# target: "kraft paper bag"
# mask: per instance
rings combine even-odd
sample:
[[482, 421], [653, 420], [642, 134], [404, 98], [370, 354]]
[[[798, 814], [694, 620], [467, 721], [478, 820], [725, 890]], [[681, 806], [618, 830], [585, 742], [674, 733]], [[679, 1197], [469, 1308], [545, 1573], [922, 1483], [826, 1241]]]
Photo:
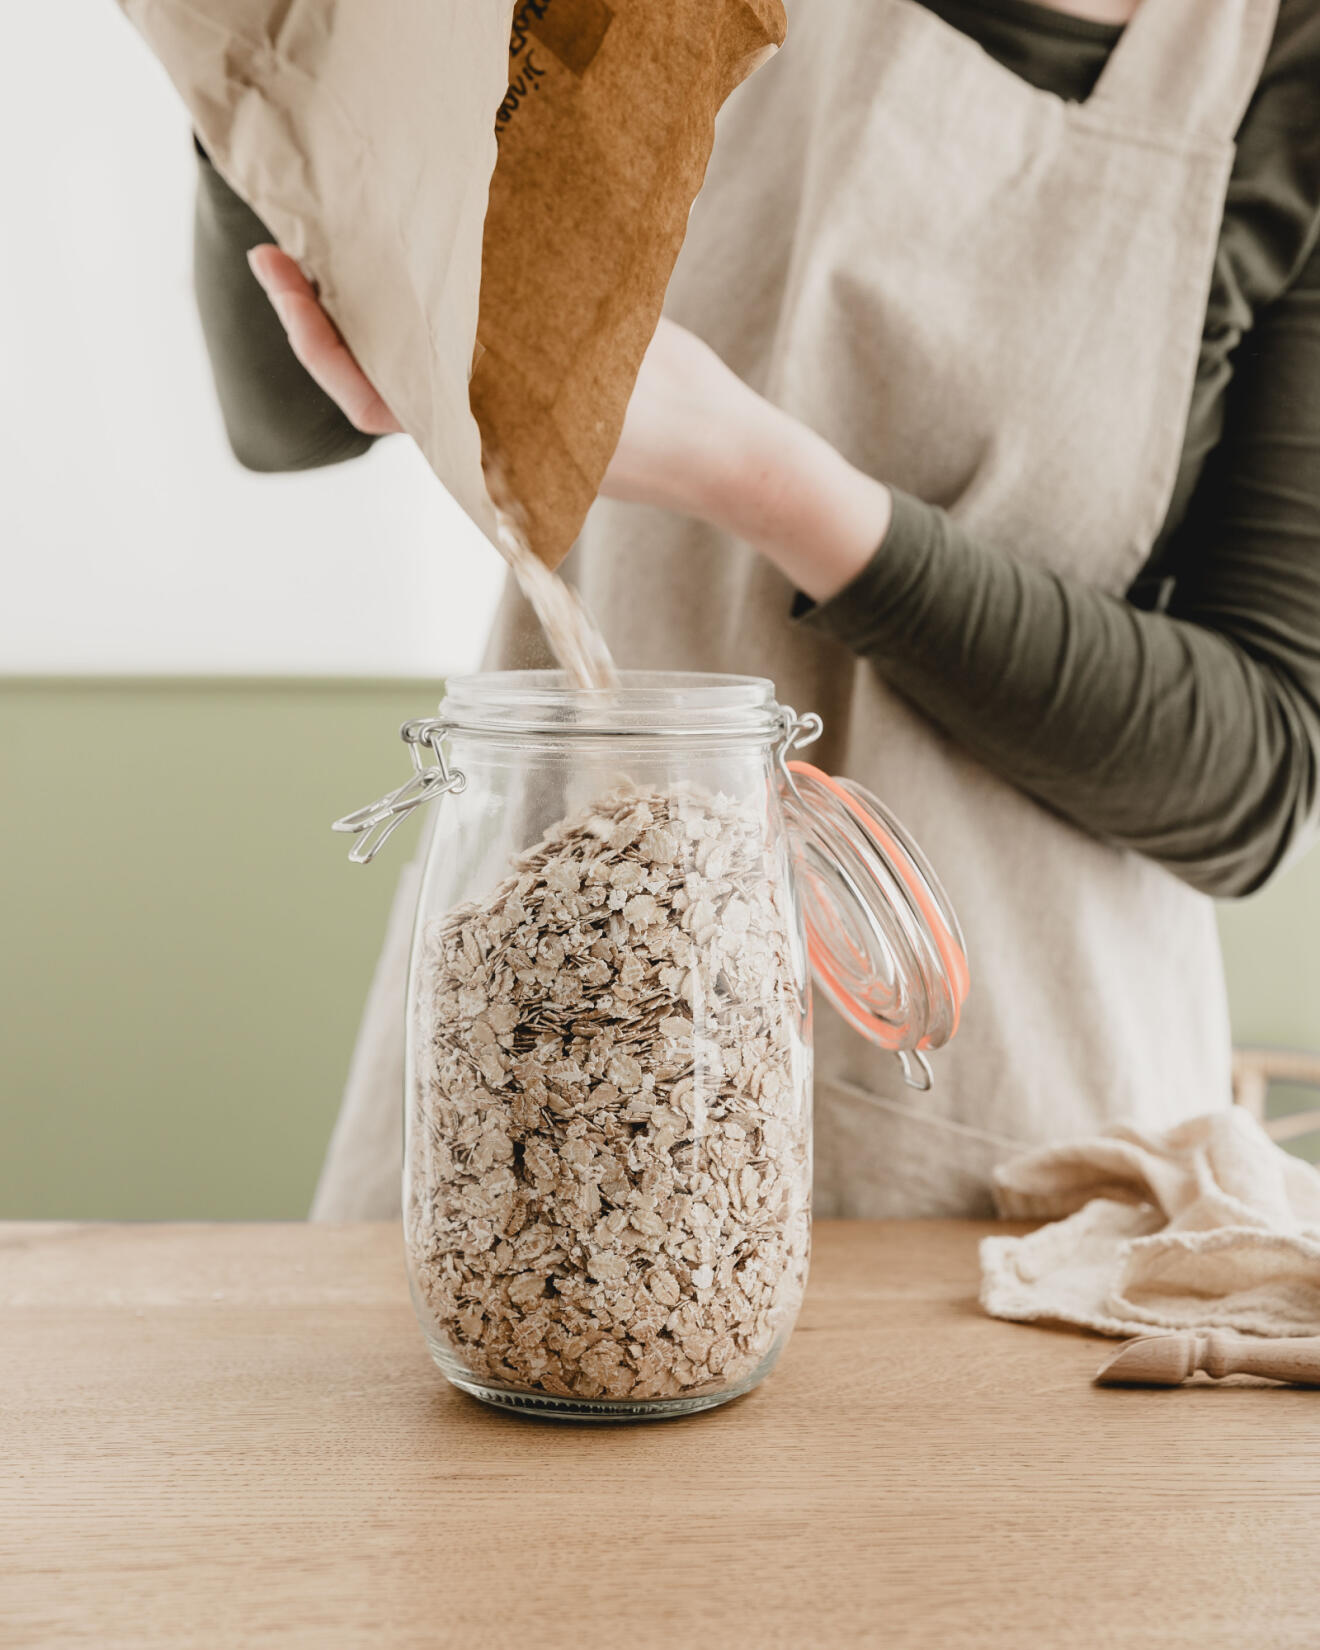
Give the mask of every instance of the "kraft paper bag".
[[182, 94], [209, 157], [304, 269], [362, 367], [454, 497], [488, 535], [495, 529], [482, 455], [517, 499], [533, 549], [552, 568], [567, 554], [600, 487], [710, 153], [715, 115], [726, 96], [785, 36], [781, 0], [288, 0], [119, 0]]

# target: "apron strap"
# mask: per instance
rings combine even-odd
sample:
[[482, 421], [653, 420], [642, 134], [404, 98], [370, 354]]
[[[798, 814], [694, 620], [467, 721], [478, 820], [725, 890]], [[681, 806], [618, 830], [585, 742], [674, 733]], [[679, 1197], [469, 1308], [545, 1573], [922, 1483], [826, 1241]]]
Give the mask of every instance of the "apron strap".
[[1143, 0], [1127, 25], [1085, 107], [1142, 130], [1173, 131], [1226, 143], [1234, 138], [1258, 82], [1274, 33], [1279, 0]]

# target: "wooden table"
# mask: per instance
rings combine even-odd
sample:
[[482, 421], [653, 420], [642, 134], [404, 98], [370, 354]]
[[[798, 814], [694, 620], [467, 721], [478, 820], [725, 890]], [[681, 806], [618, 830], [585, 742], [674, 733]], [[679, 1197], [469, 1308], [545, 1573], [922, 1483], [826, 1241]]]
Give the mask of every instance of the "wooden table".
[[406, 1295], [399, 1235], [393, 1226], [0, 1226], [0, 1643], [8, 1650], [310, 1647], [623, 1650], [881, 1646], [1032, 1650], [1316, 1647], [1320, 1636], [1320, 1393], [1256, 1385], [1120, 1392], [1089, 1385], [1105, 1345], [1075, 1334], [989, 1321], [976, 1308], [976, 1242], [986, 1227], [937, 1223], [820, 1225], [808, 1305], [780, 1369], [755, 1395], [706, 1416], [634, 1427], [561, 1428], [490, 1411], [446, 1386], [427, 1358]]

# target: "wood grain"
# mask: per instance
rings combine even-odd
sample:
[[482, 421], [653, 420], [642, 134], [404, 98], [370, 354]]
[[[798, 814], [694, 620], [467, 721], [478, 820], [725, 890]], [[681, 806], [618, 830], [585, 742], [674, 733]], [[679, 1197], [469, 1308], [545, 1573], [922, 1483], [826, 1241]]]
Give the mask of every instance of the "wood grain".
[[407, 1300], [399, 1233], [391, 1226], [0, 1226], [0, 1645], [10, 1648], [389, 1650], [488, 1647], [764, 1650], [864, 1646], [991, 1650], [1315, 1646], [1320, 1524], [1320, 1403], [1313, 1392], [1227, 1383], [1151, 1391], [1094, 1388], [1090, 1379], [1113, 1342], [987, 1320], [976, 1307], [976, 1224], [821, 1224], [808, 1303], [782, 1365], [761, 1390], [725, 1410], [677, 1422], [594, 1430], [552, 1426], [492, 1412], [447, 1388], [427, 1358]]

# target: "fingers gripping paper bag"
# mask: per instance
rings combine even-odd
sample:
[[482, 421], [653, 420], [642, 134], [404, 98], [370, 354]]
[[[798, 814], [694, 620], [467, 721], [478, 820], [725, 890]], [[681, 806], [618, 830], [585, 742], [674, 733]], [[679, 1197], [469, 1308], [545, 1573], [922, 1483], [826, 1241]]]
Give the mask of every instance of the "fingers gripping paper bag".
[[360, 364], [454, 497], [488, 534], [495, 526], [482, 468], [483, 451], [518, 499], [534, 550], [552, 568], [570, 549], [607, 466], [708, 159], [716, 111], [732, 89], [784, 38], [782, 0], [119, 0], [181, 91], [209, 156], [307, 273]]

